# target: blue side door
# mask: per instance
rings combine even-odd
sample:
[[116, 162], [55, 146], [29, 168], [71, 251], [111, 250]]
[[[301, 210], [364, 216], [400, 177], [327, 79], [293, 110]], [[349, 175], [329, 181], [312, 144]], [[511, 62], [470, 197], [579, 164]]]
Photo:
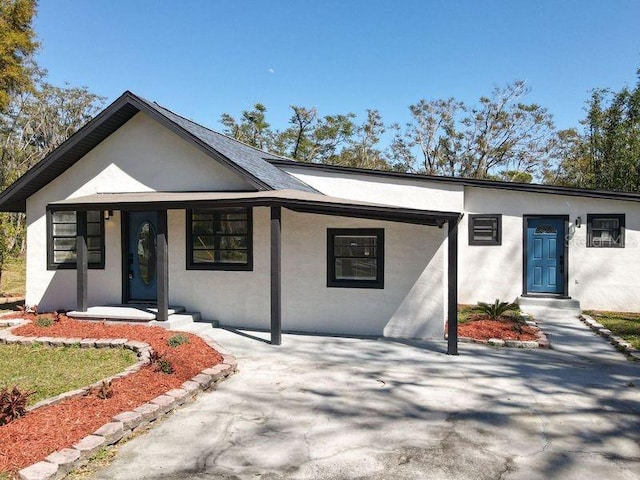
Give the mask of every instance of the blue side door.
[[556, 218], [528, 218], [527, 223], [527, 266], [526, 270], [527, 286], [527, 293], [541, 293], [564, 294], [564, 252], [565, 220]]
[[138, 301], [153, 302], [157, 301], [156, 251], [157, 214], [154, 210], [147, 212], [129, 212], [128, 259], [128, 284], [130, 301]]

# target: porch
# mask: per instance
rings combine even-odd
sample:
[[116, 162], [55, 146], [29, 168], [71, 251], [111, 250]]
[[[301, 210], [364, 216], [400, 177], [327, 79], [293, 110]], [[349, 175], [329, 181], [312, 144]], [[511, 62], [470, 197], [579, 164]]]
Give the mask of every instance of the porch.
[[[153, 305], [137, 304], [133, 303], [131, 304], [107, 305], [98, 305], [89, 307], [84, 310], [76, 310], [67, 312], [67, 316], [79, 319], [98, 320], [120, 320], [132, 322], [150, 322], [158, 319], [158, 307]], [[174, 315], [183, 313], [187, 310], [182, 306], [169, 306], [166, 313], [168, 318]]]
[[[150, 319], [154, 314], [157, 322], [167, 322], [170, 316], [169, 295], [169, 252], [167, 211], [205, 208], [266, 207], [269, 213], [268, 224], [269, 259], [267, 287], [270, 303], [270, 327], [271, 343], [279, 345], [281, 341], [282, 321], [282, 224], [283, 209], [294, 213], [327, 215], [340, 217], [371, 220], [436, 227], [435, 232], [447, 225], [444, 234], [447, 255], [446, 266], [446, 309], [453, 322], [449, 322], [448, 349], [449, 354], [457, 354], [456, 316], [457, 300], [457, 225], [461, 215], [456, 212], [430, 211], [355, 201], [294, 190], [276, 190], [253, 192], [155, 192], [99, 194], [53, 202], [47, 205], [47, 211], [76, 211], [77, 228], [76, 247], [78, 268], [76, 269], [77, 307], [73, 315], [77, 317], [96, 318], [110, 312], [118, 316], [137, 315]], [[155, 273], [157, 280], [156, 310], [142, 309], [127, 305], [110, 305], [98, 308], [88, 305], [87, 211], [117, 211], [123, 213], [144, 211], [153, 212], [157, 217], [157, 228], [155, 232]], [[362, 289], [341, 292], [351, 299], [351, 305], [357, 305], [357, 298], [361, 298]], [[192, 289], [207, 289], [207, 284], [197, 284]], [[125, 273], [128, 266], [123, 254], [122, 269]], [[444, 277], [438, 276], [442, 285]]]

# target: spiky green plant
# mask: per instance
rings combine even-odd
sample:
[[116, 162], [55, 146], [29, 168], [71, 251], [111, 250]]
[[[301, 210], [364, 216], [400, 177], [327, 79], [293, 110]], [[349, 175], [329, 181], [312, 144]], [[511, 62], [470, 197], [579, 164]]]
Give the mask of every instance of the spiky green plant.
[[506, 302], [502, 302], [498, 299], [496, 299], [493, 304], [490, 304], [482, 302], [478, 302], [478, 308], [484, 313], [488, 315], [491, 319], [496, 320], [507, 312], [511, 310], [516, 310], [519, 308], [517, 304]]

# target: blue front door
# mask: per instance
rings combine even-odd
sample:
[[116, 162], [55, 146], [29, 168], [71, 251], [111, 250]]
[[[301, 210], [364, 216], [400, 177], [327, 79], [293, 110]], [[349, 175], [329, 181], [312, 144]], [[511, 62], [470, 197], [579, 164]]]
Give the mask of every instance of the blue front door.
[[128, 229], [128, 278], [129, 300], [136, 301], [155, 302], [157, 298], [156, 252], [157, 214], [154, 210], [147, 212], [129, 212]]
[[565, 220], [557, 218], [527, 218], [527, 247], [526, 252], [527, 264], [526, 273], [527, 293], [564, 294], [564, 252]]

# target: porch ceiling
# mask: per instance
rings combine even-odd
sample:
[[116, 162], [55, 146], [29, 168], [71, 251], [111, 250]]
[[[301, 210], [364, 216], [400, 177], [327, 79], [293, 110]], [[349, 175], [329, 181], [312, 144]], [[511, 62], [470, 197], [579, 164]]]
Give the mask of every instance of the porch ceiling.
[[156, 210], [238, 206], [279, 206], [301, 212], [361, 218], [366, 218], [437, 226], [441, 226], [448, 221], [456, 222], [461, 216], [461, 212], [438, 211], [415, 209], [383, 204], [364, 202], [290, 189], [268, 191], [248, 192], [147, 192], [125, 193], [105, 193], [67, 199], [50, 203], [47, 208], [54, 211], [65, 210], [81, 211], [86, 210]]

